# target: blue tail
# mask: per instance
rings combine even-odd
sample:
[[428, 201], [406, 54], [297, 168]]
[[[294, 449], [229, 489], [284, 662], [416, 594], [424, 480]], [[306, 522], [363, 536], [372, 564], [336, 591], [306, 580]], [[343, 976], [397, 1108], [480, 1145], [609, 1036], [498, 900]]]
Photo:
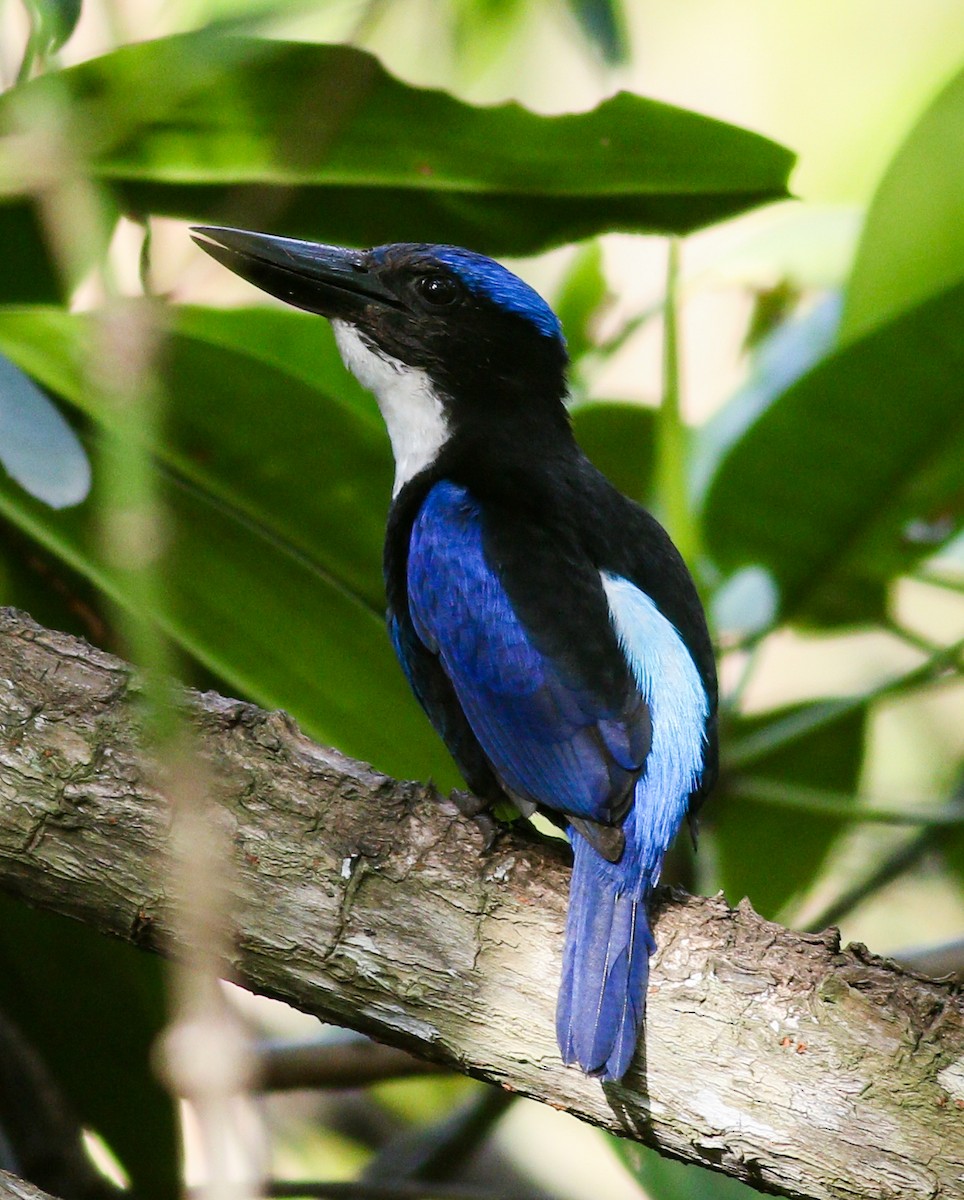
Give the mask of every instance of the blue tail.
[[620, 864], [608, 863], [576, 832], [571, 833], [575, 858], [570, 891], [562, 976], [557, 1007], [557, 1038], [564, 1063], [576, 1063], [587, 1073], [607, 1081], [620, 1080], [630, 1066], [644, 1014], [650, 956], [656, 947], [648, 925], [646, 906], [651, 884], [648, 872], [641, 872], [629, 843]]

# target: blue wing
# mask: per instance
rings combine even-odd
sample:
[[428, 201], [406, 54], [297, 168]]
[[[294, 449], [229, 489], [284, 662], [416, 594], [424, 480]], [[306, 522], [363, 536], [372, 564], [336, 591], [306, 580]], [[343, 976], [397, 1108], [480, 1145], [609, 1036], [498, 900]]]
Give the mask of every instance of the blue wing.
[[443, 481], [431, 489], [412, 527], [407, 573], [409, 610], [417, 639], [437, 658], [451, 683], [472, 730], [505, 789], [516, 796], [576, 817], [607, 822], [634, 786], [649, 748], [648, 710], [640, 695], [618, 698], [611, 704], [574, 679], [540, 650], [536, 640], [517, 617], [502, 582], [485, 557], [480, 510], [463, 487]]

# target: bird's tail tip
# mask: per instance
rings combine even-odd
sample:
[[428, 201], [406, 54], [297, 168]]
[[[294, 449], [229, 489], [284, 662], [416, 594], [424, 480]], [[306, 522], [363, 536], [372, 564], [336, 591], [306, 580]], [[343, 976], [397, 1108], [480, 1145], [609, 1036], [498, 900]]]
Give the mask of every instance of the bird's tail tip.
[[557, 1012], [557, 1036], [563, 1061], [604, 1082], [618, 1081], [626, 1074], [633, 1058], [644, 1015], [650, 956], [656, 948], [647, 920], [646, 893], [620, 891], [596, 878], [590, 886], [581, 886], [578, 870], [573, 876], [563, 969]]

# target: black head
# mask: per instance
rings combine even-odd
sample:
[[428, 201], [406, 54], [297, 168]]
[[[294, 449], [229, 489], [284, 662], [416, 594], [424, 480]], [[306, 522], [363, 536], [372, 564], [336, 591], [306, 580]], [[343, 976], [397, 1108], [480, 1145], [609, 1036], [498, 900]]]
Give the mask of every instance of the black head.
[[478, 393], [494, 404], [509, 391], [516, 398], [548, 394], [559, 404], [564, 394], [567, 357], [560, 323], [550, 307], [531, 287], [492, 259], [455, 246], [402, 243], [358, 251], [240, 230], [201, 226], [193, 231], [199, 245], [220, 262], [255, 285], [294, 306], [352, 326], [371, 347], [400, 364], [426, 371], [439, 392], [451, 398]]

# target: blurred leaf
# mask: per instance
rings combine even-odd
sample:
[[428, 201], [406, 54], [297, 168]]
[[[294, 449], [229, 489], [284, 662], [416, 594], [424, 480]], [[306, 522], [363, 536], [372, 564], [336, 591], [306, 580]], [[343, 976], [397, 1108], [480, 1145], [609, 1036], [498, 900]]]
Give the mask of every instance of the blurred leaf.
[[14, 480], [33, 496], [54, 508], [62, 508], [78, 504], [84, 500], [90, 490], [90, 464], [77, 436], [55, 406], [25, 374], [0, 354], [0, 463]]
[[[707, 828], [712, 834], [720, 875], [720, 884], [732, 904], [747, 895], [756, 910], [772, 920], [794, 896], [809, 887], [846, 820], [831, 813], [805, 812], [750, 799], [728, 792], [727, 781], [731, 776], [726, 762], [725, 747], [742, 737], [750, 737], [777, 721], [792, 720], [812, 706], [799, 704], [778, 712], [727, 722], [724, 731], [724, 768], [718, 790], [703, 812]], [[776, 747], [753, 763], [753, 773], [774, 780], [853, 795], [856, 791], [864, 754], [866, 712], [853, 710], [836, 721], [815, 729], [795, 741]]]
[[42, 53], [46, 55], [54, 52], [61, 48], [72, 35], [81, 15], [81, 0], [24, 0]]
[[753, 351], [789, 322], [801, 299], [802, 288], [790, 279], [785, 277], [770, 287], [759, 287], [755, 290], [753, 300], [753, 309], [743, 343], [743, 351]]
[[645, 502], [651, 491], [655, 459], [654, 440], [655, 436], [656, 410], [639, 404], [617, 401], [592, 401], [574, 406], [571, 412], [576, 439], [587, 456], [623, 494], [641, 503]]
[[777, 588], [769, 572], [757, 565], [739, 569], [715, 589], [711, 601], [711, 626], [718, 636], [746, 637], [760, 633], [773, 626], [779, 603]]
[[764, 340], [754, 354], [748, 378], [717, 413], [694, 432], [690, 468], [691, 493], [698, 499], [704, 496], [721, 461], [730, 450], [782, 394], [827, 354], [833, 346], [839, 322], [841, 301], [839, 295], [830, 293], [803, 316], [787, 321]]
[[0, 202], [0, 243], [3, 247], [3, 268], [0, 272], [0, 303], [40, 303], [57, 302], [63, 299], [56, 270], [46, 248], [40, 224], [33, 204], [28, 202]]
[[875, 332], [826, 358], [775, 400], [761, 396], [767, 407], [725, 454], [704, 498], [705, 546], [725, 572], [746, 565], [761, 565], [771, 571], [780, 590], [782, 616], [829, 624], [880, 619], [883, 614], [887, 582], [951, 539], [961, 522], [964, 449], [964, 340], [964, 284], [931, 299]]
[[608, 65], [624, 64], [630, 56], [622, 0], [567, 0], [568, 5], [587, 39], [598, 51]]
[[609, 1135], [610, 1143], [634, 1178], [644, 1189], [649, 1200], [758, 1200], [760, 1192], [739, 1181], [698, 1166], [684, 1164], [662, 1156], [650, 1148]]
[[179, 1160], [172, 1102], [151, 1074], [150, 1049], [164, 1024], [163, 968], [159, 959], [102, 936], [77, 922], [31, 909], [8, 897], [0, 896], [0, 1007], [42, 1053], [46, 1065], [63, 1090], [82, 1123], [101, 1133], [131, 1177], [133, 1192], [146, 1200], [168, 1200], [179, 1195]]
[[[525, 253], [611, 229], [684, 232], [785, 195], [792, 154], [758, 135], [667, 105], [621, 92], [591, 112], [545, 118], [514, 104], [474, 108], [442, 92], [408, 87], [389, 75], [372, 56], [349, 47], [224, 38], [201, 32], [131, 45], [19, 89], [13, 116], [30, 100], [43, 101], [54, 86], [69, 88], [75, 145], [86, 147], [94, 174], [112, 186], [128, 209], [231, 224], [266, 225], [279, 232], [359, 244], [402, 239], [461, 242], [489, 252]], [[0, 100], [0, 127], [11, 114], [6, 96]]]
[[920, 119], [888, 167], [870, 206], [848, 288], [840, 333], [842, 341], [851, 342], [939, 292], [964, 280], [964, 71], [960, 72], [944, 89]]
[[608, 290], [603, 268], [602, 248], [597, 240], [586, 243], [578, 249], [555, 299], [554, 307], [564, 330], [570, 359], [574, 362], [595, 346], [591, 334], [592, 324], [607, 296]]
[[[170, 315], [190, 333], [172, 333], [158, 367], [169, 396], [168, 437], [151, 447], [162, 463], [158, 480], [174, 525], [164, 576], [168, 586], [161, 611], [150, 614], [183, 648], [234, 687], [262, 705], [286, 707], [312, 735], [399, 776], [434, 777], [453, 787], [458, 777], [406, 686], [384, 630], [380, 566], [383, 517], [390, 496], [391, 470], [387, 439], [342, 368], [324, 322], [266, 309], [231, 314], [179, 309]], [[99, 423], [112, 421], [110, 406], [84, 382], [84, 355], [93, 335], [92, 318], [58, 310], [0, 310], [0, 347]], [[134, 602], [122, 577], [105, 563], [96, 528], [97, 471], [91, 504], [78, 514], [52, 514], [11, 487], [0, 487], [0, 512], [123, 605]], [[305, 334], [313, 349], [292, 351], [292, 360], [314, 384], [269, 362], [296, 345]], [[229, 346], [243, 339], [256, 354], [244, 355]]]

